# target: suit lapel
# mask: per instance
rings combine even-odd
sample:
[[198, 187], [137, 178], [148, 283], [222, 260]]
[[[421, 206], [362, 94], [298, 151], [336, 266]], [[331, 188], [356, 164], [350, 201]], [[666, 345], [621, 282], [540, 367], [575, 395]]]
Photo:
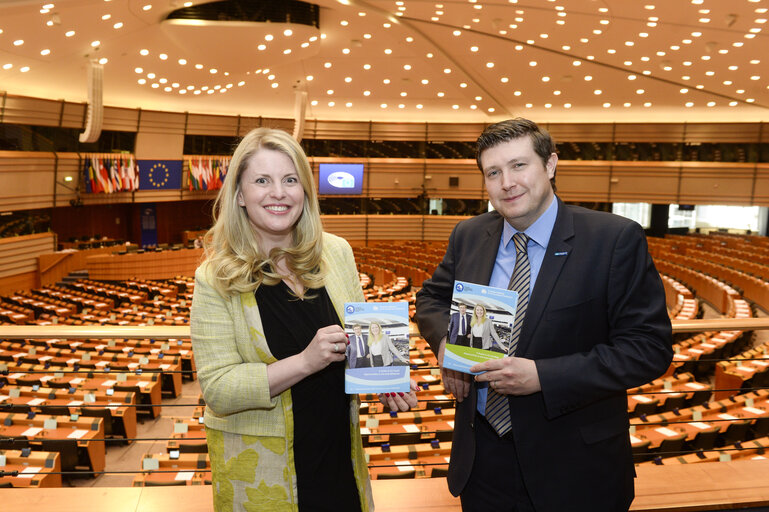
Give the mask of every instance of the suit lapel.
[[539, 323], [561, 271], [571, 252], [573, 246], [567, 241], [574, 236], [573, 215], [558, 198], [558, 212], [550, 239], [532, 294], [526, 313], [516, 354], [525, 355], [535, 330]]
[[467, 254], [469, 254], [472, 265], [468, 272], [468, 278], [464, 280], [478, 284], [488, 285], [492, 274], [499, 246], [503, 225], [503, 219], [499, 214], [495, 214], [490, 217], [489, 222], [482, 231], [481, 235], [473, 247], [467, 249]]

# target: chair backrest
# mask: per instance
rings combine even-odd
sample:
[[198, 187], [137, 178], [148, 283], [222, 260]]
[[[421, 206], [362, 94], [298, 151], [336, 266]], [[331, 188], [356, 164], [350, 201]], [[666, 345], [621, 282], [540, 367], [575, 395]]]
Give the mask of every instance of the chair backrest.
[[165, 480], [161, 481], [151, 480], [145, 480], [143, 485], [147, 487], [162, 486], [182, 486], [186, 485], [186, 481], [182, 480]]
[[415, 478], [415, 470], [411, 470], [409, 471], [400, 471], [396, 473], [379, 473], [376, 478], [380, 480], [387, 479], [411, 479]]
[[75, 471], [79, 459], [78, 452], [77, 441], [66, 439], [45, 439], [40, 441], [41, 445], [42, 451], [53, 452], [59, 452], [60, 456], [61, 470], [64, 471]]
[[204, 441], [203, 442], [189, 443], [179, 443], [178, 446], [180, 453], [208, 453], [208, 444]]
[[448, 468], [446, 467], [433, 467], [431, 471], [430, 477], [432, 478], [441, 477], [446, 477], [448, 474]]

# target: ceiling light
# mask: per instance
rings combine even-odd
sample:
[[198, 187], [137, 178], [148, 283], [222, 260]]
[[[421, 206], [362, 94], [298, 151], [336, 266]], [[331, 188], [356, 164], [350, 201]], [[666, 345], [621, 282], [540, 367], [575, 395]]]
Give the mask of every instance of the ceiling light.
[[487, 68], [493, 68], [495, 66], [494, 62], [487, 62], [486, 65]]
[[652, 103], [650, 102], [645, 102], [644, 105], [644, 107], [648, 107], [647, 108], [652, 106]]
[[153, 73], [148, 73], [147, 76], [149, 79], [153, 79], [157, 76]]
[[144, 69], [140, 67], [136, 67], [134, 71], [138, 74], [139, 74], [143, 73]]
[[422, 79], [421, 82], [423, 85], [427, 85], [429, 82], [429, 80], [427, 79]]
[[141, 49], [139, 53], [143, 56], [147, 56], [149, 53], [150, 52], [146, 49]]
[[564, 108], [568, 109], [572, 107], [571, 103], [565, 103], [564, 106]]
[[449, 68], [444, 68], [444, 71], [443, 69], [444, 74], [449, 74], [451, 73], [451, 69]]
[[548, 82], [550, 81], [550, 77], [546, 76], [544, 76], [540, 79], [544, 82]]
[[408, 71], [412, 69], [411, 65], [407, 64], [403, 66], [403, 69]]
[[143, 10], [146, 11], [150, 10], [152, 7], [152, 5], [151, 4], [147, 4], [142, 7]]
[[369, 70], [371, 69], [371, 65], [369, 64], [364, 64], [363, 67], [364, 70]]
[[106, 14], [101, 17], [102, 20], [107, 20], [111, 18], [111, 14]]
[[514, 96], [521, 96], [522, 94], [522, 92], [520, 91], [514, 91]]
[[460, 88], [467, 88], [467, 83], [463, 82], [459, 84]]
[[636, 94], [644, 94], [645, 90], [643, 89], [637, 89], [636, 92]]
[[389, 85], [391, 81], [389, 78], [385, 78], [384, 80], [383, 78], [383, 83], [387, 85]]
[[364, 90], [366, 91], [363, 91], [363, 94], [364, 96], [368, 96], [372, 93], [368, 90]]
[[276, 82], [273, 82], [271, 85], [272, 88], [276, 88], [280, 85]]
[[509, 79], [508, 77], [501, 77], [500, 80], [503, 83], [508, 83]]
[[[343, 48], [342, 51], [342, 53], [346, 55], [350, 53], [351, 50], [348, 48]], [[289, 51], [290, 53], [290, 50]]]
[[600, 95], [602, 94], [602, 90], [598, 89], [597, 89], [593, 91], [594, 95]]
[[392, 50], [388, 48], [384, 50], [384, 53], [389, 55], [390, 54], [392, 53]]
[[324, 65], [325, 68], [327, 69], [332, 67], [332, 63], [330, 62], [325, 62]]
[[561, 95], [561, 91], [559, 90], [554, 90], [552, 94], [556, 96]]
[[294, 32], [290, 29], [285, 29], [283, 33], [285, 37], [286, 36], [291, 36], [293, 33]]
[[160, 53], [158, 57], [162, 60], [166, 60], [168, 59], [168, 55], [164, 53]]
[[445, 95], [445, 93], [443, 92], [438, 92], [437, 95], [439, 97], [444, 97]]
[[593, 77], [589, 75], [586, 75], [584, 78], [585, 81], [591, 81]]
[[259, 44], [257, 47], [258, 50], [261, 51], [265, 50], [266, 49], [266, 45], [264, 44]]
[[472, 46], [471, 48], [470, 46], [470, 51], [473, 52], [477, 52], [479, 49], [479, 47], [477, 46]]
[[[27, 66], [23, 66], [25, 67], [20, 68], [20, 72], [25, 73], [29, 71], [31, 67]], [[100, 62], [102, 64], [106, 63], [106, 61], [108, 59], [101, 59]], [[105, 62], [101, 62], [101, 60], [104, 60]]]
[[537, 62], [535, 61], [530, 61], [529, 64], [529, 66], [533, 67], [537, 66]]
[[138, 83], [142, 85], [146, 83], [146, 79], [142, 78], [140, 78], [139, 80], [138, 78]]
[[203, 69], [203, 65], [201, 64], [195, 64], [195, 68], [198, 69]]
[[405, 92], [401, 92], [400, 95], [402, 97], [406, 97], [407, 95], [408, 94], [404, 91]]
[[353, 80], [352, 79], [351, 77], [347, 77], [343, 80], [347, 83], [349, 83]]
[[119, 29], [123, 27], [124, 26], [123, 22], [118, 22], [113, 25], [114, 30], [115, 29]]
[[51, 53], [50, 49], [44, 49], [39, 53], [44, 56], [51, 54], [49, 53]]
[[626, 101], [623, 105], [623, 107], [626, 107], [627, 108], [631, 106], [631, 103], [627, 102]]
[[454, 30], [453, 33], [454, 36], [459, 36], [461, 35], [461, 31], [459, 30]]

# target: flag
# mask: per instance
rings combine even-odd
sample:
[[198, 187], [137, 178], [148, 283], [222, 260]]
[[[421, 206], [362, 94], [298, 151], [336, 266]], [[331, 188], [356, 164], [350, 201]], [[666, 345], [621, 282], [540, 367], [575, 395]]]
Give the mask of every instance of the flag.
[[182, 160], [138, 160], [139, 176], [139, 190], [181, 189], [182, 167]]
[[189, 159], [189, 190], [200, 190], [201, 186], [199, 178], [199, 167], [195, 163], [195, 159]]
[[89, 159], [85, 157], [83, 168], [83, 176], [85, 188], [85, 193], [92, 193], [92, 188], [90, 179], [89, 168]]

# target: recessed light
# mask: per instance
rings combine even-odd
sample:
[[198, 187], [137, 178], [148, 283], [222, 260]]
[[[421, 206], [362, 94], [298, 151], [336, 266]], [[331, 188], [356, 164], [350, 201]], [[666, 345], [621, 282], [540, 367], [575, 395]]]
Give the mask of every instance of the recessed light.
[[363, 93], [364, 96], [368, 96], [372, 93], [368, 90], [364, 90]]
[[143, 56], [147, 56], [149, 53], [150, 52], [146, 49], [141, 49], [139, 53]]
[[40, 54], [44, 56], [49, 55], [51, 53], [50, 49], [44, 49], [42, 50], [41, 50]]
[[102, 20], [109, 20], [111, 18], [111, 14], [106, 14], [101, 17]]
[[142, 78], [140, 78], [139, 80], [138, 78], [138, 83], [142, 85], [146, 83], [146, 79]]
[[160, 53], [158, 57], [162, 60], [166, 60], [168, 59], [168, 55], [164, 53]]
[[150, 10], [152, 7], [152, 5], [151, 4], [147, 4], [142, 7], [143, 10], [146, 11]]
[[123, 27], [124, 26], [123, 22], [118, 22], [113, 25], [114, 30], [115, 29], [119, 29]]
[[156, 77], [155, 73], [148, 73], [147, 76], [150, 79], [154, 79]]
[[195, 68], [198, 69], [203, 69], [203, 65], [201, 64], [195, 64]]
[[[20, 72], [25, 73], [29, 71], [31, 67], [27, 66], [23, 66], [25, 67], [20, 68]], [[101, 59], [100, 62], [101, 64], [107, 63], [106, 62], [106, 59]], [[105, 62], [101, 62], [103, 60], [105, 61]]]

